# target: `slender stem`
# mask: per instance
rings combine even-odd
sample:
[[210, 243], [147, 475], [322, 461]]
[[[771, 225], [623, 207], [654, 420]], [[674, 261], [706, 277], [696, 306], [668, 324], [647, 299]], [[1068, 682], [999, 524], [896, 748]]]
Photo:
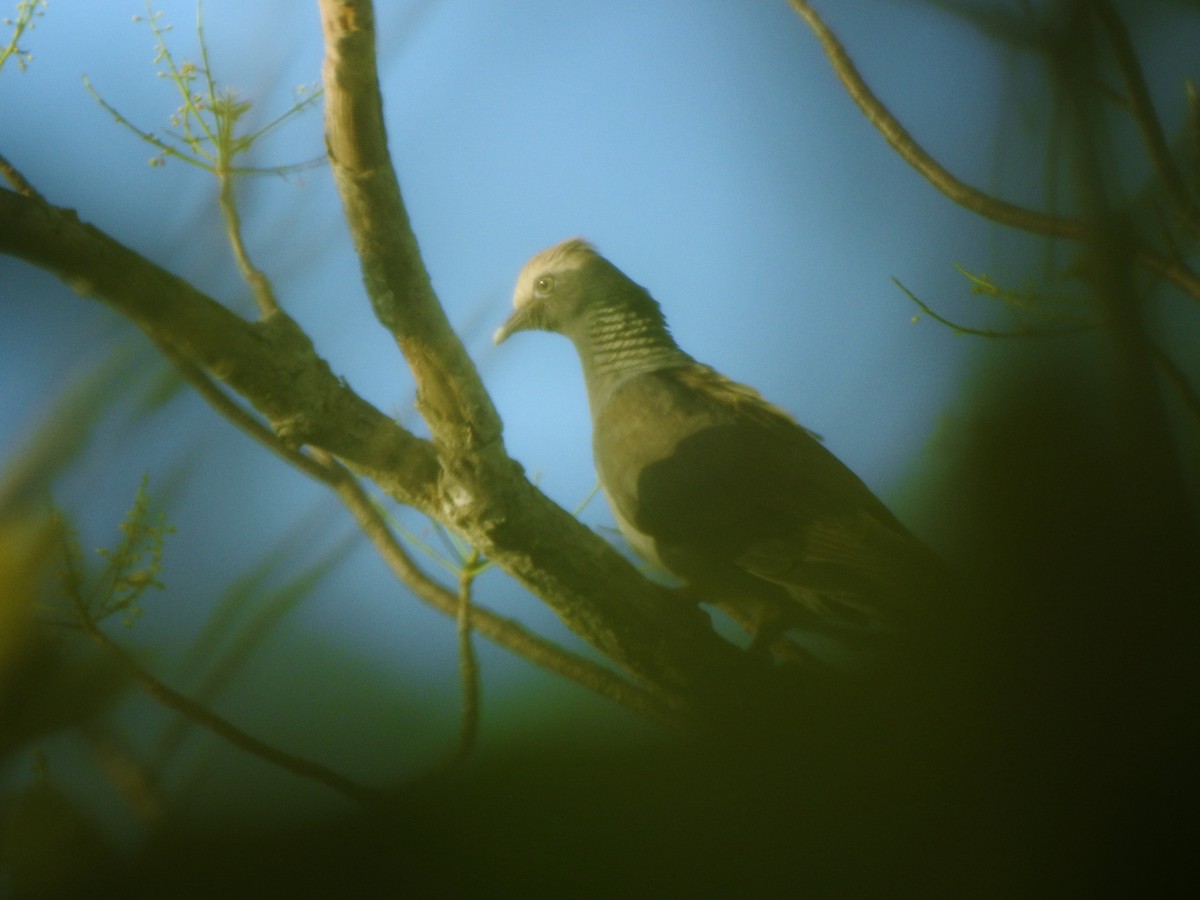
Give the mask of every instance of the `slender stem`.
[[45, 0], [22, 0], [17, 7], [16, 18], [12, 20], [6, 20], [4, 24], [13, 29], [9, 42], [0, 48], [0, 70], [11, 56], [15, 56], [21, 69], [24, 70], [30, 54], [20, 49], [20, 41], [27, 29], [31, 29], [34, 17], [42, 15], [45, 7]]
[[319, 782], [365, 805], [374, 805], [382, 796], [377, 792], [354, 782], [323, 765], [283, 751], [252, 736], [193, 700], [169, 687], [143, 668], [121, 647], [96, 625], [78, 593], [71, 593], [70, 598], [80, 626], [86, 635], [121, 663], [141, 689], [155, 700], [224, 739], [237, 748], [274, 764], [298, 776]]
[[1039, 328], [1025, 327], [1009, 331], [993, 329], [975, 328], [959, 324], [939, 314], [896, 278], [891, 279], [924, 314], [950, 329], [957, 334], [968, 335], [992, 339], [1015, 338], [1025, 338], [1039, 336], [1054, 336], [1080, 333], [1092, 330], [1090, 325], [1060, 325], [1053, 328]]
[[820, 41], [836, 73], [849, 94], [867, 118], [882, 134], [895, 150], [934, 186], [955, 202], [989, 219], [1025, 230], [1050, 236], [1079, 239], [1087, 235], [1088, 227], [1082, 222], [1021, 207], [987, 194], [963, 182], [948, 171], [923, 149], [867, 85], [842, 44], [806, 0], [788, 0], [796, 12], [803, 18]]
[[[806, 0], [789, 0], [792, 7], [803, 18], [820, 41], [836, 73], [849, 94], [870, 121], [901, 156], [935, 187], [953, 201], [993, 221], [1046, 236], [1082, 240], [1092, 237], [1092, 228], [1084, 221], [1046, 214], [1015, 205], [985, 193], [963, 182], [948, 171], [920, 146], [867, 85], [842, 44]], [[1161, 276], [1194, 299], [1200, 300], [1200, 276], [1181, 261], [1164, 257], [1144, 247], [1134, 248], [1133, 257], [1137, 264]]]
[[218, 167], [217, 174], [219, 185], [219, 204], [226, 223], [226, 231], [241, 274], [250, 286], [261, 316], [265, 317], [279, 310], [279, 305], [269, 279], [251, 260], [243, 240], [240, 216], [237, 209], [234, 194], [234, 175], [228, 168]]
[[473, 582], [478, 570], [476, 566], [480, 555], [474, 550], [464, 563], [459, 580], [456, 625], [459, 659], [459, 671], [462, 695], [461, 728], [458, 748], [453, 762], [460, 762], [469, 754], [475, 743], [478, 732], [480, 704], [480, 676], [477, 657], [472, 641], [472, 612], [471, 591]]
[[[536, 665], [575, 681], [585, 687], [638, 713], [666, 724], [679, 724], [678, 717], [652, 695], [609, 669], [571, 652], [529, 631], [519, 624], [477, 605], [472, 605], [470, 616], [473, 630]], [[447, 615], [458, 617], [459, 597], [428, 576], [411, 558], [389, 528], [376, 507], [356, 480], [339, 466], [344, 475], [331, 484], [394, 574], [422, 600]], [[317, 452], [318, 458], [330, 459]]]

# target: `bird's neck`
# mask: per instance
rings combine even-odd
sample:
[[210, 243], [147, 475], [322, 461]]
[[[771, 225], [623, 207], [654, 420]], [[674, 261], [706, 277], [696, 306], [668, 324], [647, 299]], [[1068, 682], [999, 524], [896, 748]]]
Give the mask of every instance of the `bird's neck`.
[[643, 309], [622, 305], [595, 307], [572, 336], [580, 355], [592, 410], [594, 415], [617, 387], [635, 376], [667, 368], [674, 368], [690, 364], [693, 360], [677, 346], [659, 312], [652, 308]]

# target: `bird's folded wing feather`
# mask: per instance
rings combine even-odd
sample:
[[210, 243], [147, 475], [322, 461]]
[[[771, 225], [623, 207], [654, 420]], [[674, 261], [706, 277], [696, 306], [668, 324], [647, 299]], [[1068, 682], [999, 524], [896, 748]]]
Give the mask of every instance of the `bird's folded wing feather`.
[[797, 589], [864, 592], [871, 584], [899, 576], [918, 544], [862, 482], [807, 431], [751, 389], [728, 380], [706, 366], [696, 365], [641, 375], [622, 386], [598, 413], [595, 430], [596, 456], [601, 478], [618, 515], [657, 545], [660, 558], [672, 554], [686, 566], [688, 554], [697, 554], [697, 564], [722, 559], [768, 581]]

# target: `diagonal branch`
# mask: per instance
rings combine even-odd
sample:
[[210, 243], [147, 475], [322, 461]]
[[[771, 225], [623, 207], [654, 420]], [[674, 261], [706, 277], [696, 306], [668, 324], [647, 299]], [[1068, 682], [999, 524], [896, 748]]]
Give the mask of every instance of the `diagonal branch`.
[[217, 735], [239, 749], [265, 760], [298, 776], [319, 782], [367, 806], [373, 806], [382, 800], [382, 793], [358, 784], [321, 764], [284, 751], [245, 732], [227, 720], [186, 696], [169, 687], [138, 664], [134, 658], [104, 632], [93, 619], [78, 595], [72, 595], [71, 600], [80, 627], [87, 636], [115, 658], [150, 697]]
[[0, 154], [0, 174], [12, 187], [17, 193], [35, 200], [42, 200], [42, 196], [15, 166], [4, 156]]
[[270, 422], [280, 436], [292, 444], [311, 443], [335, 454], [398, 500], [426, 508], [438, 473], [432, 445], [411, 435], [345, 385], [316, 353], [306, 335], [284, 314], [278, 313], [251, 324], [190, 285], [93, 227], [81, 222], [75, 212], [0, 188], [0, 251], [52, 272], [79, 293], [96, 297], [132, 320], [158, 345], [166, 347], [205, 369], [249, 400]]
[[[663, 722], [676, 721], [675, 714], [655, 696], [605, 667], [573, 653], [526, 629], [518, 623], [477, 605], [471, 605], [471, 629], [534, 664], [568, 678], [634, 711]], [[406, 552], [360, 485], [342, 469], [341, 476], [330, 482], [393, 573], [423, 600], [448, 616], [458, 616], [460, 597], [428, 576]]]
[[1081, 221], [1043, 213], [1013, 204], [979, 190], [958, 179], [924, 150], [868, 86], [842, 44], [806, 0], [789, 0], [794, 10], [803, 18], [820, 41], [836, 73], [852, 99], [898, 154], [939, 190], [956, 203], [989, 219], [1028, 231], [1054, 237], [1080, 239], [1087, 235], [1088, 227]]
[[[843, 45], [806, 0], [788, 0], [792, 7], [805, 21], [820, 41], [836, 73], [853, 100], [894, 149], [936, 188], [954, 202], [984, 217], [1005, 225], [1047, 236], [1078, 240], [1095, 239], [1094, 229], [1084, 221], [1047, 214], [1013, 204], [979, 190], [957, 178], [928, 153], [909, 133], [867, 85]], [[1133, 249], [1133, 258], [1138, 265], [1166, 279], [1193, 299], [1200, 300], [1200, 275], [1178, 259], [1165, 257], [1143, 246]]]
[[476, 370], [434, 294], [401, 195], [399, 184], [389, 155], [376, 67], [374, 16], [370, 0], [319, 0], [325, 44], [324, 80], [327, 151], [361, 265], [365, 287], [379, 321], [390, 331], [412, 370], [418, 389], [418, 407], [429, 425], [435, 442], [456, 451], [468, 447], [484, 447], [499, 440], [501, 423]]

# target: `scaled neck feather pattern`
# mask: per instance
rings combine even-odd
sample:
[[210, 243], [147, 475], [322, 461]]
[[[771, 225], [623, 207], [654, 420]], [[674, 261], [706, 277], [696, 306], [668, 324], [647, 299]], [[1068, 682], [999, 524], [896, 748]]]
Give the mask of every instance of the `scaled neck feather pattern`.
[[653, 371], [692, 365], [695, 361], [677, 346], [655, 302], [647, 294], [634, 298], [614, 298], [614, 302], [600, 302], [590, 307], [575, 338], [582, 364], [592, 409], [595, 414], [616, 388], [633, 377]]

